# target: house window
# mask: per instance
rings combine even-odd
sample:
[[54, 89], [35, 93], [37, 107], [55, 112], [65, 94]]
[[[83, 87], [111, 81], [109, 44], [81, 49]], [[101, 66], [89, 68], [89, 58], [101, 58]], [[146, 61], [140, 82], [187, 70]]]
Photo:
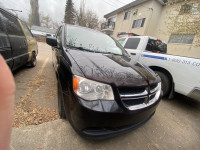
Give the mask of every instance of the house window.
[[193, 34], [172, 34], [170, 37], [168, 44], [169, 43], [179, 43], [188, 44], [192, 44], [195, 37], [195, 35]]
[[131, 12], [129, 11], [127, 12], [125, 12], [124, 19], [125, 20], [129, 19], [130, 17]]
[[108, 21], [109, 22], [116, 22], [116, 17], [111, 17], [113, 18], [109, 18]]
[[186, 4], [182, 5], [179, 13], [180, 15], [187, 14], [200, 14], [200, 4], [198, 3], [192, 3], [194, 4], [190, 3], [192, 4]]
[[145, 18], [141, 19], [135, 20], [133, 22], [132, 28], [136, 28], [143, 27], [145, 22]]

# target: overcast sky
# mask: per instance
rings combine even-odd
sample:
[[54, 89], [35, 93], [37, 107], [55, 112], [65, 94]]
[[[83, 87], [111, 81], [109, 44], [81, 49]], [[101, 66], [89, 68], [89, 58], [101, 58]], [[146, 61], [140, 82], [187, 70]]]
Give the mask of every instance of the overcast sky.
[[[134, 0], [85, 0], [86, 2], [86, 8], [89, 9], [93, 10], [99, 17], [101, 19], [102, 19], [104, 15], [108, 13], [133, 1]], [[48, 14], [51, 16], [53, 20], [59, 22], [63, 21], [64, 14], [65, 8], [66, 0], [39, 0], [39, 9], [40, 13], [42, 13], [46, 15]], [[24, 12], [18, 12], [18, 16], [23, 19], [27, 20], [28, 19], [28, 15], [30, 12], [30, 0], [1, 0], [0, 3], [0, 5], [3, 5], [3, 7], [13, 9], [21, 10]], [[75, 8], [79, 8], [81, 0], [73, 0]]]

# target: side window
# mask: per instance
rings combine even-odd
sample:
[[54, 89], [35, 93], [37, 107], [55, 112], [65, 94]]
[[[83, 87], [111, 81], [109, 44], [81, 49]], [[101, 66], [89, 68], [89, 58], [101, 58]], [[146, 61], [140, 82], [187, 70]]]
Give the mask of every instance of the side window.
[[31, 32], [27, 26], [24, 22], [21, 22], [25, 32], [27, 36], [32, 37], [33, 37], [31, 33]]
[[4, 29], [2, 28], [4, 28], [2, 22], [2, 15], [0, 11], [0, 34], [3, 33], [5, 33]]
[[0, 48], [3, 48], [10, 47], [10, 43], [7, 35], [5, 29], [3, 25], [2, 18], [3, 16], [1, 12], [0, 13]]
[[140, 38], [129, 38], [126, 43], [124, 47], [126, 49], [137, 49], [138, 46], [140, 41]]
[[2, 20], [3, 16], [1, 12], [0, 13], [0, 33], [5, 33], [5, 31]]
[[146, 49], [148, 51], [150, 51], [156, 53], [166, 53], [167, 51], [167, 44], [166, 44], [159, 40], [149, 39]]
[[17, 19], [3, 12], [2, 13], [2, 21], [4, 25], [6, 28], [8, 34], [11, 35], [24, 36], [24, 34], [19, 23]]
[[122, 38], [124, 39], [119, 39], [118, 42], [122, 45], [124, 42], [126, 38]]

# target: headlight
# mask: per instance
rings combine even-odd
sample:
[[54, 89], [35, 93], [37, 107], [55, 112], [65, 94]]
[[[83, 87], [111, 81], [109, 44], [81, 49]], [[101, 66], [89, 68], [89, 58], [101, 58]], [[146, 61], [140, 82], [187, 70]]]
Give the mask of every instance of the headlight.
[[82, 98], [86, 100], [97, 100], [101, 99], [106, 100], [114, 100], [114, 98], [112, 88], [110, 85], [105, 84], [94, 81], [81, 77], [74, 75], [73, 78], [73, 89], [76, 94]]

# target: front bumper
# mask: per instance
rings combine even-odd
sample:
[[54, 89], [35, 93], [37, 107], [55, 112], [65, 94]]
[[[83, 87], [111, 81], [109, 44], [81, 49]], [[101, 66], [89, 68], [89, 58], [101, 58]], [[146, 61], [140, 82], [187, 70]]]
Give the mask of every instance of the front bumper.
[[[65, 106], [69, 110], [68, 113], [69, 120], [71, 124], [77, 133], [81, 136], [88, 139], [99, 140], [108, 138], [124, 133], [128, 132], [133, 129], [143, 124], [151, 118], [155, 112], [158, 104], [160, 100], [160, 98], [153, 104], [143, 109], [137, 110], [129, 110], [116, 101], [103, 101], [89, 102], [82, 99], [72, 92], [73, 93], [69, 98], [68, 96], [68, 101], [69, 103]], [[63, 97], [67, 97], [67, 94], [66, 96]]]

